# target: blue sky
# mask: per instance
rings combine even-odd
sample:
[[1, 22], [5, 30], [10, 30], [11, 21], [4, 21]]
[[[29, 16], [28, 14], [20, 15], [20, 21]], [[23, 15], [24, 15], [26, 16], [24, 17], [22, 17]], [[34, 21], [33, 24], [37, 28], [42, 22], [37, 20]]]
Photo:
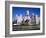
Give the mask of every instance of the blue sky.
[[40, 15], [40, 8], [33, 8], [21, 7], [12, 7], [12, 15], [13, 19], [16, 15], [16, 14], [20, 15], [21, 13], [23, 17], [25, 15], [27, 10], [29, 10], [30, 14], [30, 16], [33, 12], [36, 16], [36, 13], [39, 17]]

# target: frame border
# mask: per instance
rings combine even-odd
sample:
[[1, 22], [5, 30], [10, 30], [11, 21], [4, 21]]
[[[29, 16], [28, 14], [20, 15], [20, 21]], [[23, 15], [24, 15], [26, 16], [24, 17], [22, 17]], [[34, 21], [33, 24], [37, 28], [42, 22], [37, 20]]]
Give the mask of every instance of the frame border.
[[[5, 37], [15, 37], [22, 36], [26, 36], [39, 35], [44, 35], [45, 33], [45, 4], [43, 3], [31, 2], [26, 2], [14, 1], [5, 1]], [[42, 33], [38, 33], [28, 34], [13, 34], [15, 35], [11, 34], [10, 33], [10, 29], [9, 31], [10, 27], [10, 21], [9, 23], [10, 19], [10, 9], [9, 11], [10, 6], [9, 8], [10, 4], [18, 4], [31, 5], [42, 5], [43, 7], [43, 32]]]

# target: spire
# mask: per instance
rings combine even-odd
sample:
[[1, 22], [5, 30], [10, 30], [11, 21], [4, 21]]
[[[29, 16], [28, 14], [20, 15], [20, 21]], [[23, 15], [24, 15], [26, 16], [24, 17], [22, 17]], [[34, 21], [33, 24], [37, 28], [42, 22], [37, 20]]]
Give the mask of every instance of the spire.
[[34, 13], [31, 14], [34, 16]]
[[18, 15], [17, 13], [15, 18], [17, 21]]
[[22, 17], [22, 14], [19, 15]]
[[28, 9], [26, 15], [29, 15], [29, 11]]
[[35, 16], [38, 17], [38, 15]]

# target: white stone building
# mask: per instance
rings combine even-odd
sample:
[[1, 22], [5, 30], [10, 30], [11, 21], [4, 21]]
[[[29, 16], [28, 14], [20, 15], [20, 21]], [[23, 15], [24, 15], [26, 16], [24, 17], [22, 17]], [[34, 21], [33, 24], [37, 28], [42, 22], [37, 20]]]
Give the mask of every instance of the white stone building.
[[33, 25], [36, 24], [36, 20], [35, 15], [36, 14], [32, 13], [31, 20], [31, 22]]
[[29, 10], [28, 11], [27, 9], [26, 14], [24, 18], [24, 21], [29, 20], [28, 24], [31, 25], [31, 19], [29, 14]]
[[19, 25], [23, 22], [21, 21], [26, 22], [24, 21], [28, 20], [28, 24], [30, 25], [35, 24], [39, 24], [40, 19], [41, 18], [36, 15], [36, 17], [33, 12], [31, 17], [29, 14], [29, 10], [27, 10], [25, 16], [21, 16], [23, 15], [21, 13], [18, 17], [17, 13], [16, 16], [17, 24]]
[[36, 17], [36, 24], [39, 24], [40, 20], [40, 16], [39, 18], [37, 14]]
[[21, 16], [16, 15], [17, 23], [19, 26], [21, 24], [23, 19], [22, 18], [22, 14], [19, 15]]
[[27, 9], [26, 15], [24, 17], [24, 21], [28, 20], [26, 19], [30, 20], [29, 11]]

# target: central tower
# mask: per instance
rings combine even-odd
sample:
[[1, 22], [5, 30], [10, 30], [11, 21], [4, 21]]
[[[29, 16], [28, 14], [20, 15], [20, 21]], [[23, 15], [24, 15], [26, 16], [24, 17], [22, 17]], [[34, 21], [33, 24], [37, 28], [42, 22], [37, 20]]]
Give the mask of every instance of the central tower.
[[29, 15], [29, 10], [27, 10], [26, 13], [26, 15]]

